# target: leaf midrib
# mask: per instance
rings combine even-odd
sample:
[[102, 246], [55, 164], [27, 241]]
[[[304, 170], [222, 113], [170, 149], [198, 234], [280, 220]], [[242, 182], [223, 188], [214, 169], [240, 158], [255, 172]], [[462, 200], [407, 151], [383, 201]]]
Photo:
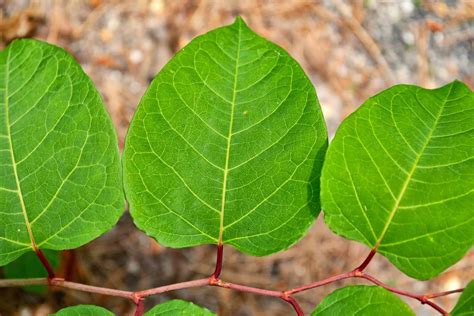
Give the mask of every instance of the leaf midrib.
[[9, 144], [10, 158], [11, 158], [14, 175], [17, 188], [17, 192], [22, 210], [22, 212], [27, 230], [31, 243], [30, 247], [34, 250], [36, 246], [34, 238], [31, 227], [26, 210], [25, 202], [24, 201], [19, 178], [17, 169], [17, 165], [14, 153], [13, 146], [11, 131], [10, 119], [9, 112], [9, 99], [8, 95], [9, 83], [9, 65], [11, 49], [9, 49], [7, 55], [5, 70], [5, 100], [4, 98], [5, 106], [5, 114], [6, 120], [7, 136]]
[[386, 234], [391, 224], [396, 213], [399, 208], [400, 203], [403, 198], [406, 191], [412, 179], [413, 174], [416, 170], [422, 156], [432, 138], [434, 131], [436, 128], [442, 115], [441, 115], [452, 91], [453, 85], [451, 85], [443, 103], [440, 108], [438, 112], [432, 127], [429, 132], [423, 145], [413, 164], [412, 168], [408, 171], [407, 177], [403, 184], [400, 192], [391, 211], [388, 219], [381, 233], [374, 246], [374, 249], [377, 250]]
[[230, 119], [227, 139], [226, 154], [223, 179], [222, 196], [221, 200], [220, 221], [218, 243], [220, 246], [223, 242], [224, 220], [225, 208], [228, 176], [229, 170], [230, 152], [231, 142], [233, 130], [234, 112], [236, 104], [237, 88], [237, 84], [239, 64], [241, 45], [241, 24], [239, 21], [238, 26], [238, 33], [237, 54], [235, 62], [234, 74], [233, 93], [232, 97]]

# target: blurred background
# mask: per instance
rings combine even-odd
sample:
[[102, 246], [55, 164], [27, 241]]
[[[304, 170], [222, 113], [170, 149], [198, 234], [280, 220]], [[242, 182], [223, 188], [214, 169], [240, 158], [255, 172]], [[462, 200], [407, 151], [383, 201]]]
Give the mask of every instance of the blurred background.
[[[474, 0], [425, 1], [421, 0], [311, 0], [274, 1], [256, 0], [143, 0], [129, 1], [107, 0], [36, 0], [0, 0], [0, 49], [16, 38], [31, 37], [42, 39], [65, 48], [79, 61], [102, 95], [116, 127], [121, 147], [130, 121], [140, 98], [154, 76], [174, 54], [194, 37], [219, 26], [231, 23], [236, 15], [241, 15], [254, 31], [283, 47], [300, 63], [315, 85], [325, 116], [331, 137], [342, 120], [370, 96], [396, 83], [412, 83], [432, 89], [457, 78], [474, 87]], [[129, 215], [125, 213], [118, 226], [103, 236], [81, 248], [61, 253], [58, 263], [59, 274], [73, 281], [121, 289], [138, 290], [208, 276], [213, 272], [215, 248], [208, 245], [180, 251], [163, 247], [134, 227]], [[359, 264], [370, 251], [367, 247], [338, 237], [325, 228], [321, 215], [308, 235], [288, 251], [262, 258], [244, 256], [231, 248], [225, 247], [223, 279], [270, 289], [287, 289], [352, 269]], [[53, 290], [33, 293], [19, 289], [0, 289], [0, 315], [46, 315], [65, 306], [88, 303], [102, 305], [120, 315], [132, 315], [134, 306], [126, 300], [70, 291]], [[148, 298], [146, 302], [147, 309], [159, 302], [175, 298], [186, 299], [207, 307], [223, 315], [289, 315], [290, 307], [276, 299], [214, 288], [199, 288], [172, 292]], [[377, 254], [367, 271], [393, 286], [420, 293], [444, 291], [464, 286], [474, 277], [474, 253], [472, 250], [464, 259], [436, 279], [426, 282], [419, 282], [406, 277]], [[323, 297], [342, 285], [357, 282], [348, 280], [299, 294], [297, 298], [308, 314]], [[406, 300], [420, 315], [436, 315], [433, 310], [412, 300]], [[440, 304], [450, 310], [459, 295], [436, 299]]]

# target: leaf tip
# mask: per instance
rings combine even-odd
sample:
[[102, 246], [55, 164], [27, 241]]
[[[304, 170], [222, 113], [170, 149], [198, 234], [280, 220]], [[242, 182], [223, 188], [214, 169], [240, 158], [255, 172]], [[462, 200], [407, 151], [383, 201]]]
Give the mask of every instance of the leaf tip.
[[235, 18], [233, 25], [240, 26], [247, 26], [247, 25], [244, 20], [241, 16], [237, 15]]
[[446, 85], [451, 86], [457, 86], [469, 88], [471, 90], [469, 86], [464, 82], [458, 79], [455, 79]]

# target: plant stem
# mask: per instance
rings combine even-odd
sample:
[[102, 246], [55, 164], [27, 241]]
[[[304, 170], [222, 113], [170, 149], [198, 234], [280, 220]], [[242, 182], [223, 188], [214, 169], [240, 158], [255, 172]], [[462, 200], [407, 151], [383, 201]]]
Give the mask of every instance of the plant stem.
[[325, 279], [306, 285], [302, 286], [286, 291], [285, 290], [285, 294], [290, 295], [291, 295], [311, 289], [319, 287], [328, 284], [341, 280], [354, 277], [355, 274], [354, 271], [350, 271], [352, 272], [348, 272], [329, 277]]
[[149, 296], [171, 291], [176, 290], [195, 287], [210, 286], [219, 287], [266, 296], [277, 297], [289, 303], [293, 308], [298, 316], [305, 315], [298, 303], [292, 296], [294, 294], [341, 280], [349, 278], [358, 278], [365, 279], [396, 294], [412, 298], [417, 300], [424, 304], [428, 305], [443, 315], [449, 315], [446, 311], [429, 299], [456, 293], [460, 293], [465, 289], [458, 289], [426, 295], [420, 295], [394, 288], [363, 272], [356, 269], [355, 270], [330, 277], [310, 284], [285, 291], [277, 291], [258, 288], [228, 282], [212, 277], [172, 284], [137, 292], [126, 291], [93, 286], [72, 282], [59, 278], [5, 279], [0, 279], [0, 287], [13, 287], [35, 285], [48, 285], [61, 288], [66, 288], [79, 291], [126, 298], [131, 300], [137, 305], [135, 316], [141, 316], [143, 313], [143, 298]]
[[302, 309], [298, 303], [295, 298], [291, 297], [286, 298], [288, 299], [282, 299], [284, 300], [290, 304], [293, 308], [297, 314], [299, 316], [304, 316], [304, 313]]
[[354, 270], [354, 271], [358, 271], [362, 272], [368, 265], [371, 261], [375, 255], [376, 254], [376, 250], [374, 247], [370, 252], [365, 260], [355, 269]]
[[201, 279], [172, 284], [154, 288], [142, 291], [139, 291], [134, 293], [136, 297], [143, 298], [149, 296], [171, 291], [176, 290], [188, 288], [199, 287], [209, 285], [209, 278], [204, 278], [206, 279]]
[[419, 301], [423, 304], [426, 304], [430, 306], [439, 312], [443, 315], [449, 315], [449, 313], [442, 308], [440, 306], [433, 302], [429, 301], [427, 297], [423, 295], [418, 295], [410, 292], [397, 289], [390, 286], [367, 274], [362, 272], [355, 274], [355, 277], [366, 279], [375, 284], [386, 289], [387, 290], [397, 294], [415, 299]]
[[48, 279], [46, 278], [31, 278], [29, 279], [0, 279], [0, 288], [17, 287], [29, 286], [34, 285], [48, 285]]
[[224, 288], [236, 290], [236, 291], [252, 293], [260, 295], [277, 297], [282, 298], [285, 296], [284, 292], [280, 291], [269, 290], [252, 287], [228, 282], [218, 279], [217, 280], [213, 280], [209, 279], [211, 287], [212, 286], [220, 287]]
[[40, 249], [35, 246], [37, 245], [34, 245], [34, 248], [35, 252], [41, 263], [46, 270], [48, 274], [48, 279], [51, 280], [55, 278], [55, 273], [51, 265], [48, 260]]
[[53, 269], [44, 255], [37, 247], [35, 250], [37, 255], [48, 272], [48, 278], [16, 279], [0, 279], [0, 287], [9, 287], [35, 285], [47, 285], [71, 289], [79, 291], [126, 298], [132, 300], [136, 306], [135, 316], [142, 316], [144, 312], [144, 298], [149, 296], [180, 289], [207, 286], [212, 286], [224, 288], [266, 296], [277, 297], [285, 301], [291, 305], [298, 316], [304, 316], [304, 312], [296, 300], [292, 295], [338, 281], [349, 278], [360, 278], [365, 279], [387, 290], [397, 294], [415, 299], [432, 307], [443, 315], [449, 315], [445, 310], [435, 303], [430, 301], [430, 299], [455, 293], [463, 292], [464, 288], [426, 295], [418, 295], [410, 292], [397, 289], [382, 282], [370, 275], [362, 272], [369, 264], [376, 253], [376, 248], [372, 249], [364, 261], [356, 268], [349, 272], [344, 273], [329, 277], [325, 279], [285, 291], [279, 291], [263, 289], [224, 281], [219, 278], [222, 271], [223, 253], [223, 245], [219, 243], [217, 247], [216, 264], [215, 269], [212, 275], [208, 278], [171, 284], [141, 291], [135, 292], [92, 286], [73, 282], [65, 281], [64, 279], [55, 277]]
[[356, 272], [362, 272], [366, 268], [373, 258], [376, 253], [376, 249], [374, 247], [370, 252], [364, 261], [356, 268], [350, 272], [343, 273], [306, 285], [289, 290], [284, 292], [289, 295], [298, 293], [304, 291], [322, 286], [331, 283], [344, 279], [355, 277]]
[[[130, 299], [135, 302], [136, 300], [133, 292], [113, 289], [101, 287], [87, 285], [79, 283], [66, 281], [60, 278], [55, 278], [50, 280], [50, 285], [58, 287], [71, 289], [79, 291], [100, 294], [110, 296], [115, 296]], [[0, 285], [1, 287], [1, 280]]]
[[140, 299], [140, 301], [139, 299], [136, 305], [136, 308], [134, 316], [142, 316], [144, 312], [144, 300]]
[[277, 297], [283, 300], [291, 305], [297, 314], [299, 316], [305, 316], [303, 311], [296, 300], [285, 292], [281, 291], [277, 291], [258, 288], [237, 284], [223, 281], [219, 279], [215, 279], [211, 276], [209, 279], [209, 284], [212, 286], [220, 287], [235, 290], [237, 291], [251, 293], [259, 295]]
[[217, 279], [219, 278], [222, 271], [223, 255], [223, 244], [218, 244], [217, 248], [216, 263], [215, 270], [212, 275], [213, 278]]
[[428, 299], [440, 297], [445, 296], [452, 294], [459, 293], [463, 292], [464, 288], [460, 288], [458, 289], [452, 290], [436, 293], [434, 293], [426, 295], [424, 296]]

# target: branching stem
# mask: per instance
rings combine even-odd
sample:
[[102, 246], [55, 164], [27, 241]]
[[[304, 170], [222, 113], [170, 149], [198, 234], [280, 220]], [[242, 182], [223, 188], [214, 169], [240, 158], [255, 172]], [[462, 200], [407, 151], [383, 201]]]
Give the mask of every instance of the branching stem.
[[435, 303], [430, 301], [426, 296], [422, 295], [418, 295], [410, 292], [397, 289], [390, 286], [367, 274], [362, 272], [359, 273], [361, 274], [356, 274], [355, 277], [362, 278], [368, 280], [373, 283], [390, 291], [397, 294], [415, 299], [419, 301], [420, 301], [420, 303], [429, 305], [443, 315], [449, 315], [449, 313]]
[[359, 278], [367, 280], [374, 284], [394, 293], [415, 299], [424, 304], [428, 305], [443, 315], [449, 315], [448, 312], [435, 303], [430, 300], [434, 298], [462, 292], [464, 289], [458, 289], [425, 295], [419, 295], [406, 291], [397, 289], [384, 283], [363, 271], [367, 266], [375, 255], [376, 251], [372, 250], [362, 264], [353, 270], [348, 272], [329, 277], [325, 279], [285, 291], [279, 291], [263, 289], [229, 282], [223, 280], [219, 277], [222, 270], [223, 247], [219, 245], [217, 251], [216, 267], [214, 272], [210, 277], [191, 281], [187, 281], [135, 292], [99, 287], [72, 282], [57, 277], [49, 278], [13, 279], [0, 279], [0, 288], [5, 287], [13, 287], [35, 285], [48, 285], [54, 287], [65, 288], [85, 292], [125, 298], [130, 300], [136, 305], [135, 316], [142, 316], [144, 312], [144, 299], [149, 296], [176, 290], [196, 287], [211, 286], [225, 288], [242, 292], [252, 293], [265, 296], [277, 297], [290, 304], [298, 316], [304, 316], [304, 312], [293, 295], [305, 291], [335, 282], [341, 280], [351, 278]]

